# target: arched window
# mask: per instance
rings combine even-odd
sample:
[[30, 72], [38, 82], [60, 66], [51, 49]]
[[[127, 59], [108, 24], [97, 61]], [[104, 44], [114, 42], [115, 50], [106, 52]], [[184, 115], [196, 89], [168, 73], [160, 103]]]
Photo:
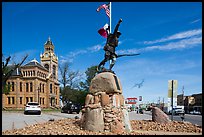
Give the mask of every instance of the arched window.
[[44, 85], [43, 83], [42, 91], [44, 94]]
[[39, 93], [40, 91], [41, 93], [41, 88], [42, 84], [40, 83]]
[[22, 82], [20, 82], [20, 92], [22, 92]]
[[52, 84], [50, 84], [50, 93], [52, 93]]
[[30, 86], [30, 92], [34, 91], [33, 90], [33, 83], [31, 81]]
[[12, 82], [12, 91], [14, 91], [14, 82]]
[[56, 67], [57, 66], [53, 65], [53, 69], [52, 74], [53, 72], [53, 77], [56, 78]]
[[26, 83], [26, 92], [30, 91], [29, 90], [29, 83]]
[[46, 64], [43, 66], [48, 70], [49, 70], [49, 66], [50, 65]]

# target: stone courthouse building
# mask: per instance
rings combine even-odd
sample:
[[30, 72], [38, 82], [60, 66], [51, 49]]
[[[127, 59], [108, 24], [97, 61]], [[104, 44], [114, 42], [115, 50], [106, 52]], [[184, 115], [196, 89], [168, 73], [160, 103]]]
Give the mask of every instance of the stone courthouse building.
[[8, 95], [3, 95], [3, 104], [2, 104], [4, 108], [16, 108], [18, 109], [26, 107], [24, 105], [28, 102], [39, 102], [42, 108], [59, 107], [59, 101], [60, 91], [58, 79], [58, 57], [55, 55], [54, 50], [54, 46], [49, 37], [48, 39], [44, 45], [44, 53], [40, 55], [40, 59], [41, 63], [40, 63], [35, 59], [18, 68], [13, 72], [11, 77], [7, 80], [7, 85], [8, 83], [11, 87], [10, 92]]

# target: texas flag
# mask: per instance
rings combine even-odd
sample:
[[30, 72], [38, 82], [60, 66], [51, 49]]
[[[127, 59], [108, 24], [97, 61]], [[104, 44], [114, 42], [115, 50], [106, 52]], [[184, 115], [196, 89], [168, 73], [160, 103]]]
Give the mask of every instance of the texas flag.
[[[108, 29], [108, 24], [106, 23], [103, 28], [99, 29], [98, 32], [102, 37], [107, 38], [108, 34], [107, 35], [106, 29]], [[108, 33], [109, 33], [109, 32], [108, 31]]]

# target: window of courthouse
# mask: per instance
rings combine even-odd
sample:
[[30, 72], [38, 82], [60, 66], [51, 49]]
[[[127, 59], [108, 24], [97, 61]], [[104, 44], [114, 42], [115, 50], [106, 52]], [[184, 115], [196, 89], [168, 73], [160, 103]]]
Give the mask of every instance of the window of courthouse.
[[33, 83], [30, 83], [30, 92], [34, 91], [33, 90]]
[[42, 90], [44, 94], [44, 87], [44, 85], [45, 87], [44, 83], [42, 88], [43, 88]]
[[20, 82], [20, 92], [22, 92], [22, 82]]
[[50, 93], [52, 93], [52, 84], [50, 84]]
[[12, 104], [15, 104], [15, 99], [16, 98], [12, 97]]
[[20, 104], [22, 104], [22, 97], [20, 97]]
[[30, 97], [30, 102], [33, 102], [33, 97]]
[[6, 83], [8, 84], [8, 87], [10, 87], [10, 82]]
[[15, 104], [15, 97], [8, 97], [8, 104]]
[[42, 84], [40, 82], [40, 88], [39, 92], [41, 92], [41, 88]]
[[12, 91], [14, 91], [14, 82], [12, 82]]
[[8, 104], [11, 104], [11, 97], [8, 97]]
[[40, 96], [40, 106], [41, 104], [41, 100], [42, 98]]
[[26, 92], [28, 92], [29, 88], [29, 84], [27, 82], [26, 84]]
[[30, 98], [26, 97], [26, 105], [29, 101], [29, 99]]

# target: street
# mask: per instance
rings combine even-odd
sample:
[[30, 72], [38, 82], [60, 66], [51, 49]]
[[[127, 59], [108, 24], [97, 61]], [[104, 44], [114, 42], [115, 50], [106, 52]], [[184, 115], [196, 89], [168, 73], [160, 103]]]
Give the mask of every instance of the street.
[[[196, 124], [202, 127], [202, 115], [197, 115], [189, 114], [185, 114], [185, 118], [184, 121], [189, 122], [193, 124]], [[174, 115], [173, 118], [173, 120], [178, 121], [182, 121], [181, 117], [178, 115]], [[145, 111], [145, 115], [146, 114], [151, 116], [152, 115], [151, 111]], [[170, 120], [171, 120], [171, 115], [168, 115]]]
[[[75, 116], [81, 117], [81, 113], [77, 114], [70, 114], [58, 112], [42, 112], [42, 114], [40, 115], [24, 115], [23, 112], [8, 112], [2, 111], [2, 131], [16, 129], [22, 128], [26, 126], [35, 124], [40, 123], [48, 122], [50, 119], [59, 120], [57, 119], [70, 118], [75, 118]], [[144, 114], [138, 114], [134, 111], [130, 112], [129, 113], [129, 119], [132, 120], [151, 120], [152, 118], [151, 112], [149, 111], [145, 111]], [[186, 114], [185, 117], [185, 121], [188, 121], [194, 124], [196, 124], [202, 126], [202, 115], [194, 115]], [[173, 120], [181, 121], [181, 120], [180, 116], [174, 116], [174, 118]], [[170, 120], [171, 119], [171, 115], [169, 115]]]
[[[202, 115], [197, 115], [189, 114], [185, 114], [185, 118], [184, 121], [187, 121], [193, 124], [196, 124], [202, 127]], [[178, 121], [182, 121], [180, 116], [178, 115], [174, 116], [173, 115], [173, 120]], [[171, 115], [168, 115], [170, 119], [171, 119]]]

